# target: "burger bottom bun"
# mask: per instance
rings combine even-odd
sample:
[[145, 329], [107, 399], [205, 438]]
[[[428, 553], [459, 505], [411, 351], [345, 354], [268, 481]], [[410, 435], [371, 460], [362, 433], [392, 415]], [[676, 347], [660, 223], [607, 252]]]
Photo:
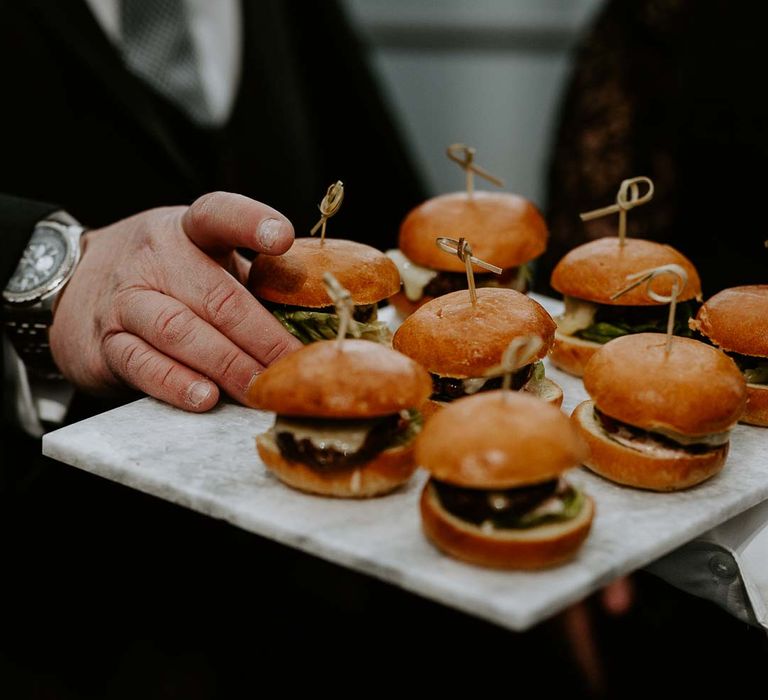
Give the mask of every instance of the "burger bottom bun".
[[456, 517], [443, 508], [429, 480], [422, 491], [420, 502], [423, 530], [428, 539], [441, 550], [454, 557], [480, 566], [504, 569], [539, 569], [554, 566], [572, 558], [588, 535], [594, 515], [594, 502], [587, 495], [580, 515], [573, 519], [562, 523], [550, 524], [528, 529], [484, 531], [479, 527]]
[[402, 317], [406, 317], [410, 315], [420, 307], [435, 298], [431, 296], [423, 296], [415, 301], [410, 300], [401, 289], [389, 298], [388, 297], [388, 302], [393, 305]]
[[[563, 397], [563, 392], [560, 386], [553, 381], [545, 377], [537, 382], [529, 382], [520, 390], [536, 396], [558, 408], [562, 405]], [[450, 403], [430, 399], [423, 404], [420, 410], [425, 420], [438, 411], [450, 405]]]
[[523, 389], [523, 391], [537, 396], [546, 402], [551, 404], [559, 408], [562, 404], [563, 400], [563, 392], [561, 387], [551, 379], [545, 377], [537, 382], [529, 382]]
[[747, 403], [745, 412], [739, 421], [756, 426], [768, 427], [768, 385], [747, 384]]
[[287, 485], [302, 491], [314, 494], [343, 498], [366, 498], [385, 494], [390, 492], [409, 480], [416, 468], [413, 456], [413, 443], [381, 452], [370, 461], [358, 467], [327, 472], [321, 472], [305, 464], [285, 459], [271, 436], [266, 433], [256, 437], [257, 451], [268, 469]]
[[701, 454], [692, 454], [681, 449], [678, 456], [661, 455], [657, 456], [629, 448], [611, 439], [594, 417], [594, 401], [585, 401], [578, 405], [572, 415], [572, 419], [589, 448], [590, 456], [584, 463], [590, 470], [611, 481], [628, 486], [657, 491], [674, 491], [688, 488], [704, 481], [719, 472], [724, 465], [729, 447], [728, 443]]
[[579, 377], [583, 376], [585, 366], [594, 353], [603, 346], [598, 343], [582, 339], [556, 331], [553, 346], [548, 356], [553, 365], [568, 373]]

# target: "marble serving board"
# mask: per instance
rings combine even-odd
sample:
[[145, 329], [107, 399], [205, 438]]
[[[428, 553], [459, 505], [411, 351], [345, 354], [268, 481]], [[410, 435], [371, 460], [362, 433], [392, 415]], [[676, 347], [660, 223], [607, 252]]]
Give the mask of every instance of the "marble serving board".
[[[597, 510], [592, 532], [575, 561], [558, 568], [534, 573], [485, 570], [450, 559], [431, 546], [422, 535], [417, 503], [426, 474], [419, 472], [408, 485], [393, 494], [368, 501], [346, 501], [305, 495], [285, 487], [265, 469], [254, 448], [254, 437], [271, 425], [273, 415], [224, 402], [206, 415], [189, 414], [147, 398], [45, 435], [42, 451], [52, 458], [233, 524], [244, 529], [373, 576], [423, 596], [515, 630], [523, 630], [556, 613], [618, 577], [648, 563], [768, 497], [768, 430], [739, 425], [734, 431], [728, 463], [718, 476], [686, 492], [661, 495], [617, 486], [581, 469], [571, 471], [570, 478], [581, 486], [596, 500]], [[568, 412], [586, 396], [581, 381], [548, 366], [546, 373], [564, 388], [564, 409]], [[551, 313], [559, 313], [559, 303], [539, 298]]]

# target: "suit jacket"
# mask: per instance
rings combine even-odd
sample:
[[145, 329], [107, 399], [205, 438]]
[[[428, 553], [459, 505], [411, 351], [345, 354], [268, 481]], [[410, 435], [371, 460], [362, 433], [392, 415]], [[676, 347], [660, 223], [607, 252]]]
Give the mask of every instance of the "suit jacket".
[[5, 136], [0, 171], [0, 193], [32, 201], [24, 202], [0, 195], [1, 283], [6, 284], [35, 222], [54, 207], [39, 202], [56, 202], [88, 227], [98, 227], [154, 206], [189, 203], [204, 192], [220, 189], [240, 192], [276, 207], [293, 221], [298, 235], [306, 235], [318, 216], [316, 206], [331, 181], [344, 180], [347, 197], [331, 228], [331, 233], [384, 247], [394, 244], [400, 218], [423, 197], [421, 186], [352, 31], [335, 2], [293, 3], [281, 0], [242, 3], [243, 48], [240, 86], [229, 121], [218, 129], [198, 128], [175, 106], [126, 69], [116, 48], [102, 31], [83, 0], [57, 2], [0, 0], [0, 81], [4, 96], [0, 117], [0, 132]]
[[[36, 222], [59, 205], [88, 227], [98, 227], [154, 206], [189, 203], [208, 190], [223, 189], [243, 193], [276, 207], [293, 221], [298, 235], [306, 235], [318, 216], [317, 204], [332, 181], [344, 180], [347, 197], [330, 230], [334, 234], [382, 247], [394, 244], [400, 218], [425, 195], [355, 37], [335, 1], [301, 3], [275, 0], [242, 3], [243, 50], [240, 86], [229, 121], [218, 129], [196, 128], [179, 109], [126, 70], [118, 53], [81, 0], [0, 0], [0, 133], [4, 138], [0, 159], [0, 283], [7, 283]], [[291, 606], [293, 568], [308, 558], [226, 528], [219, 523], [40, 457], [40, 442], [8, 431], [5, 423], [0, 468], [0, 567], [6, 574], [0, 581], [0, 657], [17, 649], [25, 630], [91, 625], [95, 640], [107, 633], [107, 647], [121, 644], [119, 629], [131, 626], [136, 615], [148, 626], [161, 623], [176, 608], [182, 625], [188, 609], [204, 610], [206, 602], [234, 597], [245, 611], [266, 569], [275, 585], [276, 612]], [[76, 397], [70, 419], [83, 417], [106, 407], [89, 398]], [[55, 643], [55, 654], [62, 654], [67, 643]]]

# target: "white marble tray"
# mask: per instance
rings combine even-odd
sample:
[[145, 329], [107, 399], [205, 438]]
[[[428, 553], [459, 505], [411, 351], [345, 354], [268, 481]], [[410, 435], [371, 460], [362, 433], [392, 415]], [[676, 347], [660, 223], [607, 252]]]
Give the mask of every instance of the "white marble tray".
[[[55, 459], [231, 523], [258, 534], [374, 576], [424, 596], [513, 629], [522, 630], [554, 614], [622, 574], [637, 569], [768, 497], [768, 430], [739, 425], [734, 431], [729, 459], [722, 473], [696, 488], [677, 494], [654, 494], [619, 487], [579, 469], [570, 476], [595, 498], [598, 509], [592, 532], [576, 561], [556, 569], [533, 573], [510, 573], [485, 570], [451, 560], [434, 549], [421, 534], [417, 503], [424, 476], [419, 473], [407, 487], [392, 495], [364, 502], [344, 501], [308, 496], [286, 488], [267, 472], [254, 450], [254, 436], [271, 424], [272, 415], [225, 403], [206, 415], [187, 414], [151, 399], [144, 399], [45, 435], [42, 452]], [[569, 412], [585, 395], [581, 382], [548, 366], [547, 372], [565, 391], [564, 409]], [[557, 303], [547, 300], [548, 309], [557, 313]]]

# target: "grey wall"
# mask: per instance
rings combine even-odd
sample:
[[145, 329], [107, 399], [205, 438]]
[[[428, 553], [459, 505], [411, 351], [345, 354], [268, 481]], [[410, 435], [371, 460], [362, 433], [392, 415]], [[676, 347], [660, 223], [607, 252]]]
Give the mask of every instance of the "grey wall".
[[548, 151], [560, 93], [568, 73], [570, 49], [602, 0], [345, 0], [349, 10], [371, 48], [374, 64], [394, 105], [409, 142], [433, 193], [463, 188], [463, 173], [443, 155], [446, 145], [456, 142], [469, 143], [478, 149], [477, 162], [505, 179], [508, 188], [541, 203]]

